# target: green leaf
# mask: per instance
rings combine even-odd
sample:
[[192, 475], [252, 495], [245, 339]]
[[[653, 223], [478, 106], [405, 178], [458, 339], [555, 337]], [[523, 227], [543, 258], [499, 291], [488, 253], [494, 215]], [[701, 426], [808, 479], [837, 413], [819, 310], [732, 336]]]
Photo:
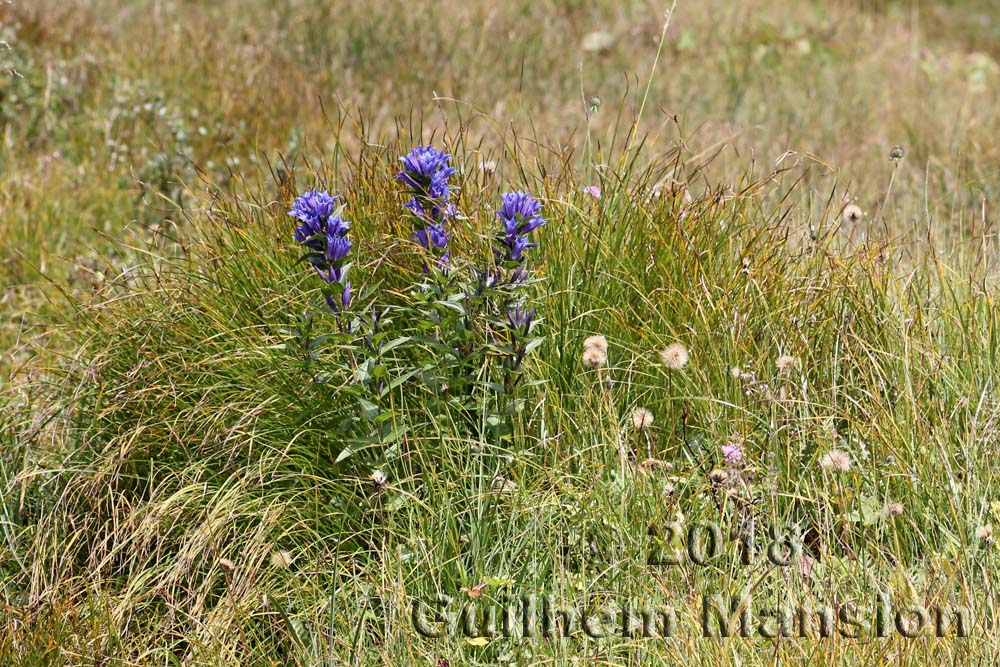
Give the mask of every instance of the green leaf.
[[378, 416], [380, 409], [378, 405], [364, 398], [360, 397], [358, 399], [362, 414], [366, 419], [371, 420], [375, 419]]
[[878, 522], [881, 516], [881, 503], [873, 497], [865, 495], [861, 497], [860, 503], [861, 507], [861, 520], [863, 525], [868, 526], [873, 525]]

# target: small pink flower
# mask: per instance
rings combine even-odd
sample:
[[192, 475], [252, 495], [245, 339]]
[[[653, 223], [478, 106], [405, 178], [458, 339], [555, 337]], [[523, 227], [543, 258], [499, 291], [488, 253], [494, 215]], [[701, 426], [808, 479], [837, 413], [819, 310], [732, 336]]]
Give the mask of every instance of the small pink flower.
[[722, 445], [721, 450], [725, 461], [730, 465], [735, 466], [741, 463], [743, 459], [743, 454], [741, 446], [737, 443], [732, 445]]
[[596, 199], [601, 199], [602, 194], [601, 189], [597, 186], [590, 185], [583, 188], [583, 192], [590, 195]]

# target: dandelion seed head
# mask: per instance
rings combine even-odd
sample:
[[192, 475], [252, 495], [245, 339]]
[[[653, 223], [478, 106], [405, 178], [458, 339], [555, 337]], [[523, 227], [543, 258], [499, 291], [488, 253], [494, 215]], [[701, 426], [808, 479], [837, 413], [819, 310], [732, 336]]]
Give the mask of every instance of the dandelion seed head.
[[689, 355], [687, 348], [683, 345], [679, 343], [673, 343], [660, 352], [660, 357], [665, 366], [673, 370], [678, 370], [684, 367], [688, 363]]
[[633, 410], [631, 416], [632, 425], [634, 430], [639, 431], [646, 431], [651, 427], [654, 421], [654, 417], [651, 411], [646, 408], [640, 407]]
[[600, 349], [594, 347], [584, 348], [582, 360], [585, 366], [589, 368], [599, 368], [607, 365], [608, 359], [606, 352]]
[[601, 335], [591, 335], [584, 340], [583, 346], [585, 350], [591, 348], [599, 350], [606, 353], [608, 350], [608, 342], [605, 336]]
[[861, 208], [853, 203], [844, 208], [842, 215], [844, 222], [848, 224], [858, 224], [863, 220], [864, 214]]
[[730, 374], [734, 379], [738, 380], [742, 377], [743, 373], [741, 368], [737, 366], [733, 366], [730, 370]]
[[776, 366], [779, 373], [784, 375], [790, 373], [797, 361], [796, 357], [789, 355], [780, 355], [776, 361]]
[[888, 501], [883, 510], [884, 514], [888, 517], [893, 517], [902, 515], [906, 509], [902, 503], [895, 501]]
[[846, 472], [850, 470], [852, 465], [850, 456], [845, 451], [833, 449], [822, 456], [819, 463], [822, 468], [830, 471], [839, 472]]
[[290, 567], [294, 560], [294, 558], [290, 552], [285, 550], [276, 550], [271, 552], [270, 561], [273, 566], [279, 569], [286, 569]]

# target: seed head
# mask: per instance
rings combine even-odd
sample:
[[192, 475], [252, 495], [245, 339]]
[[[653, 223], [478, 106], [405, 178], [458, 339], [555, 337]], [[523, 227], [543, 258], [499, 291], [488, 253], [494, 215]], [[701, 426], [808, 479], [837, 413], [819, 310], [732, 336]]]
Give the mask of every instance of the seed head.
[[782, 355], [777, 358], [776, 365], [777, 369], [780, 374], [785, 375], [789, 374], [797, 361], [796, 357], [789, 355]]
[[512, 494], [516, 491], [517, 487], [516, 483], [497, 475], [491, 482], [491, 493], [499, 495]]
[[828, 452], [821, 457], [820, 462], [820, 466], [825, 469], [836, 472], [848, 472], [852, 466], [850, 457], [847, 453], [836, 449]]
[[596, 347], [589, 347], [584, 349], [583, 354], [583, 362], [586, 367], [593, 369], [602, 367], [607, 365], [608, 359], [606, 352]]
[[603, 352], [607, 353], [608, 349], [608, 342], [605, 336], [601, 335], [591, 335], [585, 339], [583, 345], [584, 349], [593, 348], [597, 349]]
[[883, 510], [884, 515], [890, 518], [904, 514], [905, 509], [902, 503], [895, 501], [888, 501]]
[[645, 408], [640, 407], [632, 411], [631, 418], [634, 431], [646, 431], [651, 427], [654, 421], [654, 417], [651, 411]]
[[294, 560], [294, 558], [290, 552], [285, 550], [276, 550], [271, 552], [270, 561], [273, 567], [280, 569], [285, 569], [289, 568]]
[[728, 479], [728, 474], [726, 471], [719, 469], [714, 469], [709, 473], [708, 478], [713, 485], [717, 485], [724, 484]]
[[855, 225], [859, 223], [863, 220], [864, 214], [861, 208], [853, 203], [844, 208], [842, 215], [844, 223]]
[[661, 361], [670, 369], [674, 370], [678, 370], [684, 367], [687, 363], [689, 359], [689, 354], [685, 346], [679, 343], [673, 343], [660, 352]]

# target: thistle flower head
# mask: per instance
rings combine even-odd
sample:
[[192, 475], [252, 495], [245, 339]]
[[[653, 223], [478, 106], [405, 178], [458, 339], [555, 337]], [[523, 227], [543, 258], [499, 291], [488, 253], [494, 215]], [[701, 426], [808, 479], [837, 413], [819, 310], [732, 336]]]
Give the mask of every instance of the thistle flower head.
[[670, 369], [674, 370], [678, 370], [684, 367], [687, 363], [689, 359], [689, 354], [687, 348], [683, 345], [679, 343], [673, 343], [660, 352], [661, 361]]
[[852, 463], [849, 454], [841, 450], [834, 449], [823, 455], [820, 460], [820, 466], [824, 469], [835, 472], [848, 472], [851, 468]]
[[975, 534], [976, 538], [982, 541], [989, 543], [993, 542], [993, 528], [992, 524], [987, 524], [976, 527]]
[[743, 462], [743, 452], [742, 445], [737, 442], [732, 442], [721, 446], [721, 451], [724, 461], [731, 466], [736, 466]]

